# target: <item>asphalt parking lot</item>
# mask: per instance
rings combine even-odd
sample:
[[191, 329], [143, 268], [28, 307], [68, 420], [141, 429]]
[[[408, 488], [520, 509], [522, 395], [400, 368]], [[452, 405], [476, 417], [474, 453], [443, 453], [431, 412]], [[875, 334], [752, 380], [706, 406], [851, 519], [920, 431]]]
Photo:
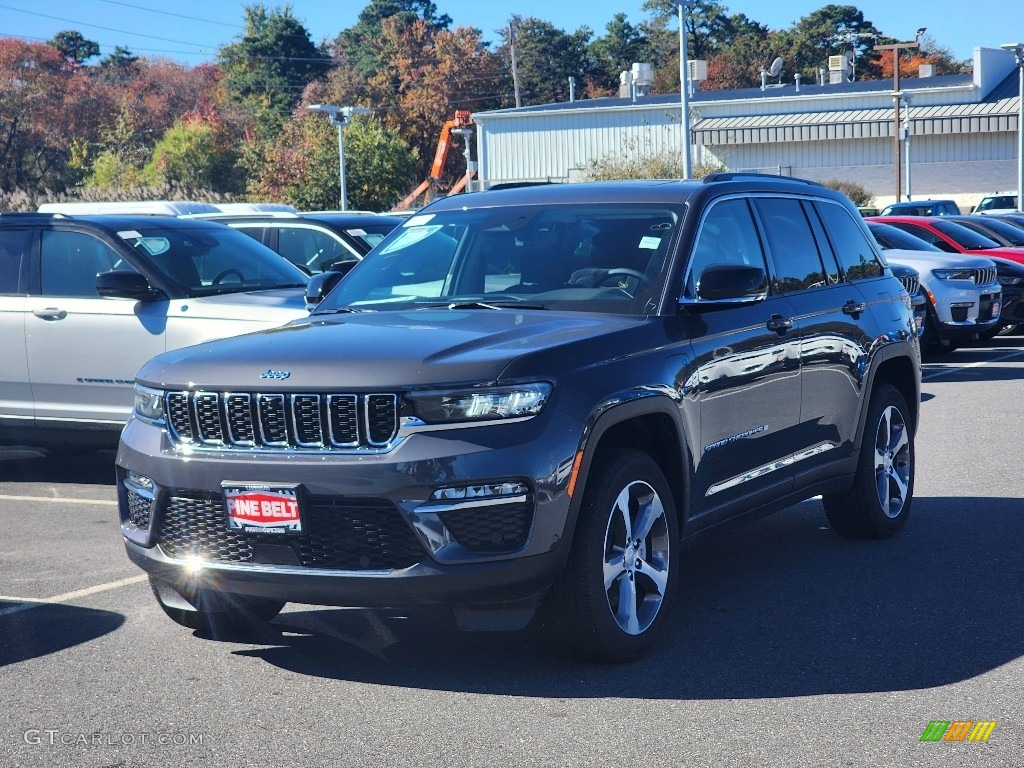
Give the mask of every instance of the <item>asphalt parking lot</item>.
[[[515, 634], [462, 634], [438, 618], [291, 605], [266, 631], [244, 636], [207, 636], [182, 629], [161, 615], [141, 574], [125, 557], [117, 528], [111, 452], [58, 459], [31, 450], [0, 450], [0, 766], [267, 765], [629, 766], [652, 765], [721, 766], [1019, 766], [1024, 752], [1024, 502], [1021, 498], [1020, 434], [1024, 416], [1024, 337], [1002, 337], [989, 346], [925, 360], [915, 508], [903, 534], [887, 542], [848, 542], [829, 531], [818, 501], [807, 502], [750, 525], [704, 539], [684, 553], [682, 587], [666, 643], [653, 656], [628, 666], [602, 667], [566, 661], [549, 647], [542, 627]], [[931, 721], [997, 722], [988, 742], [921, 742]]]

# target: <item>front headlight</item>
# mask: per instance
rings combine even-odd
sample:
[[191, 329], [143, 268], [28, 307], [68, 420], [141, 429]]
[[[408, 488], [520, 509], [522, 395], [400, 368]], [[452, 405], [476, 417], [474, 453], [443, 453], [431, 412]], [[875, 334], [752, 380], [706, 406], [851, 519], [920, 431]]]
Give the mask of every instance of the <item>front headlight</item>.
[[529, 418], [539, 414], [550, 397], [552, 386], [546, 382], [533, 382], [499, 387], [484, 387], [473, 389], [413, 392], [406, 397], [412, 405], [416, 416], [425, 423], [434, 424], [487, 421]]
[[931, 273], [938, 278], [944, 280], [964, 280], [975, 281], [975, 274], [974, 270], [968, 269], [934, 269]]
[[1015, 286], [1024, 283], [1024, 276], [1013, 276], [1001, 274], [997, 276], [998, 282], [1002, 285]]
[[164, 401], [164, 395], [162, 391], [136, 384], [134, 392], [134, 413], [137, 417], [154, 424], [163, 424], [165, 416]]

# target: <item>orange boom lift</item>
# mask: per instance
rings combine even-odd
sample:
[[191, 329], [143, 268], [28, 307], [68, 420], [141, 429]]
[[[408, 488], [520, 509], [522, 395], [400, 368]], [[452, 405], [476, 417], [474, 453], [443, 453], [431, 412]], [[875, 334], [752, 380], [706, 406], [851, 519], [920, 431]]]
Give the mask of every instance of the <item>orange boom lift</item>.
[[[429, 177], [423, 181], [405, 198], [393, 210], [408, 210], [413, 208], [421, 195], [428, 194], [431, 188], [437, 189], [441, 175], [444, 170], [450, 146], [452, 129], [474, 125], [469, 110], [457, 110], [453, 119], [447, 120], [442, 127], [434, 157]], [[466, 184], [468, 176], [462, 176], [447, 194], [455, 194], [462, 191]]]

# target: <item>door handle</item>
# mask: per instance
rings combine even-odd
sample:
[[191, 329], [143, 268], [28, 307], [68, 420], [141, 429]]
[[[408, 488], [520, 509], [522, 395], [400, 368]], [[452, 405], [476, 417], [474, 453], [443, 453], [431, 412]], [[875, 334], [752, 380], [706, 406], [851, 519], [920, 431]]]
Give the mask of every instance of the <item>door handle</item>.
[[34, 309], [32, 311], [35, 316], [48, 321], [63, 320], [67, 315], [67, 311], [56, 307], [49, 307], [44, 309]]
[[866, 310], [866, 303], [862, 302], [857, 302], [851, 299], [844, 304], [842, 310], [844, 313], [855, 317]]
[[787, 317], [777, 314], [773, 314], [771, 318], [767, 323], [767, 328], [776, 332], [782, 335], [792, 328], [793, 324], [793, 320], [791, 317]]

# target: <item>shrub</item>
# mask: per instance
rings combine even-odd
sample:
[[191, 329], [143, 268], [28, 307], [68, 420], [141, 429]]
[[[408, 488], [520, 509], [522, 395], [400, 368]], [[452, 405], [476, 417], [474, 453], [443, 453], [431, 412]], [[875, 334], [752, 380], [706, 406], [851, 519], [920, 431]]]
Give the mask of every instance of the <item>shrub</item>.
[[874, 205], [874, 195], [867, 190], [863, 185], [851, 181], [836, 179], [830, 179], [822, 182], [823, 185], [844, 194], [852, 200], [857, 207], [870, 207]]

